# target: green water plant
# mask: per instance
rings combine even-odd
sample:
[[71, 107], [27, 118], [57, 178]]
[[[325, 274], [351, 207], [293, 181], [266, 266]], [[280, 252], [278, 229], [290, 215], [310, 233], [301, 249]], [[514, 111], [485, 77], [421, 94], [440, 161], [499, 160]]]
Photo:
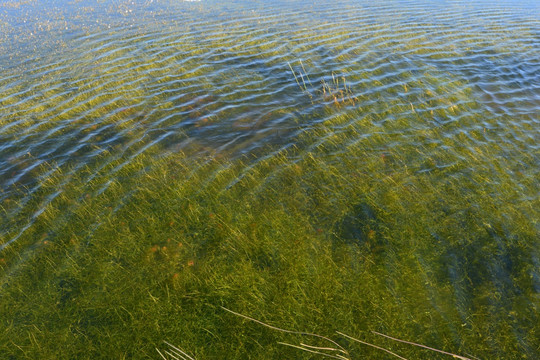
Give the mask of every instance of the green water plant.
[[[365, 342], [377, 343], [378, 333], [390, 333], [457, 353], [474, 353], [481, 358], [496, 358], [512, 352], [533, 358], [537, 314], [534, 309], [534, 266], [537, 208], [529, 201], [515, 201], [535, 192], [535, 185], [499, 169], [513, 167], [502, 154], [506, 149], [473, 143], [458, 134], [445, 140], [461, 145], [459, 156], [443, 147], [431, 148], [432, 130], [404, 133], [393, 131], [394, 124], [358, 109], [343, 113], [338, 109], [333, 117], [298, 136], [293, 147], [269, 151], [270, 156], [231, 160], [210, 155], [195, 157], [179, 152], [163, 155], [159, 143], [136, 155], [112, 160], [105, 152], [93, 167], [52, 171], [14, 219], [6, 206], [3, 218], [4, 239], [18, 238], [2, 250], [0, 312], [5, 325], [0, 342], [1, 356], [67, 358], [80, 356], [81, 349], [92, 358], [151, 356], [162, 339], [181, 339], [177, 348], [189, 350], [195, 358], [252, 356], [262, 358], [291, 356], [273, 332], [247, 326], [223, 313], [222, 306], [284, 328], [321, 334], [355, 334]], [[423, 356], [420, 349], [380, 345], [409, 359]], [[374, 357], [380, 350], [367, 348], [357, 349], [353, 340], [347, 351]], [[407, 118], [413, 124], [419, 121], [412, 111]], [[286, 343], [296, 345], [305, 341], [292, 339]]]
[[[514, 104], [485, 101], [462, 65], [464, 53], [500, 66], [512, 64], [509, 54], [530, 54], [534, 21], [499, 36], [478, 36], [478, 27], [494, 28], [493, 18], [475, 19], [466, 32], [456, 31], [451, 22], [436, 23], [443, 37], [433, 37], [431, 22], [400, 27], [391, 26], [397, 18], [418, 17], [416, 6], [393, 15], [382, 10], [359, 17], [365, 9], [356, 8], [338, 27], [331, 18], [295, 16], [285, 26], [280, 16], [269, 17], [261, 26], [256, 17], [201, 23], [197, 17], [142, 23], [140, 27], [115, 27], [105, 36], [94, 28], [50, 54], [2, 71], [0, 129], [4, 187], [0, 191], [0, 359], [153, 358], [163, 355], [182, 359], [313, 358], [313, 351], [333, 356], [375, 358], [396, 354], [407, 359], [443, 356], [426, 350], [441, 349], [454, 354], [473, 354], [483, 359], [538, 358], [539, 227], [537, 122], [532, 101]], [[288, 333], [264, 326], [246, 326], [246, 318], [223, 311], [228, 308]], [[308, 343], [304, 334], [332, 334], [333, 343], [310, 335]], [[176, 345], [156, 354], [164, 338]], [[415, 339], [413, 345], [396, 339]]]

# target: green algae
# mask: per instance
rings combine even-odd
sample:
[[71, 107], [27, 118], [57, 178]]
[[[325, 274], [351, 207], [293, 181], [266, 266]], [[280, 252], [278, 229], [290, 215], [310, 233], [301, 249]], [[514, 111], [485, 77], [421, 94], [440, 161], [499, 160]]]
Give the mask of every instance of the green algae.
[[[446, 25], [447, 37], [428, 39], [430, 24], [418, 24], [413, 32], [388, 26], [388, 15], [373, 22], [364, 19], [366, 32], [354, 37], [348, 25], [325, 21], [317, 24], [299, 17], [275, 31], [245, 31], [246, 22], [211, 25], [210, 31], [191, 36], [197, 25], [164, 23], [149, 31], [114, 28], [104, 40], [98, 32], [76, 40], [77, 62], [59, 52], [42, 61], [45, 65], [23, 76], [15, 67], [2, 80], [0, 128], [11, 146], [3, 149], [9, 171], [20, 177], [0, 193], [0, 358], [156, 358], [163, 339], [178, 345], [197, 358], [312, 358], [307, 354], [277, 343], [303, 341], [300, 335], [275, 333], [222, 310], [222, 306], [283, 328], [332, 336], [356, 358], [380, 358], [384, 353], [335, 335], [336, 330], [395, 351], [406, 358], [432, 358], [434, 354], [379, 338], [372, 330], [459, 354], [485, 359], [538, 357], [539, 220], [537, 120], [529, 115], [490, 112], [478, 98], [478, 92], [462, 73], [450, 71], [436, 61], [457, 62], [467, 48], [476, 54], [489, 53], [495, 57], [518, 50], [529, 51], [526, 41], [516, 42], [531, 31], [525, 27], [514, 33], [492, 28], [505, 36], [478, 40], [478, 30], [455, 31]], [[42, 160], [41, 152], [60, 154], [55, 160]], [[246, 136], [226, 148], [222, 145], [239, 134]], [[24, 151], [25, 145], [37, 143], [31, 152]], [[384, 54], [390, 46], [395, 52], [390, 58]]]
[[[32, 201], [61, 190], [18, 240], [3, 250], [1, 311], [7, 330], [2, 333], [2, 354], [26, 358], [41, 357], [67, 358], [85, 356], [96, 358], [153, 356], [154, 347], [164, 339], [174, 341], [199, 358], [251, 356], [269, 358], [287, 356], [291, 350], [275, 345], [280, 336], [237, 319], [219, 309], [224, 306], [280, 326], [322, 334], [333, 334], [336, 330], [374, 341], [371, 329], [458, 353], [473, 354], [480, 358], [500, 358], [509, 352], [534, 359], [538, 314], [535, 308], [535, 256], [538, 246], [536, 201], [519, 200], [535, 193], [536, 184], [523, 182], [505, 170], [509, 165], [497, 147], [476, 142], [451, 160], [445, 147], [429, 148], [429, 157], [421, 154], [432, 138], [431, 133], [419, 132], [415, 147], [406, 145], [384, 148], [391, 138], [409, 136], [394, 130], [395, 123], [383, 122], [358, 110], [351, 110], [299, 135], [294, 148], [277, 152], [250, 164], [251, 160], [196, 159], [179, 153], [156, 158], [150, 151], [133, 158], [111, 179], [109, 172], [123, 161], [106, 163], [99, 171], [92, 167], [74, 172], [67, 183], [63, 174], [50, 175]], [[374, 350], [339, 339], [354, 354], [369, 356]], [[423, 356], [421, 351], [391, 345], [405, 357]], [[468, 138], [449, 138], [454, 150]], [[409, 121], [419, 121], [411, 110]]]

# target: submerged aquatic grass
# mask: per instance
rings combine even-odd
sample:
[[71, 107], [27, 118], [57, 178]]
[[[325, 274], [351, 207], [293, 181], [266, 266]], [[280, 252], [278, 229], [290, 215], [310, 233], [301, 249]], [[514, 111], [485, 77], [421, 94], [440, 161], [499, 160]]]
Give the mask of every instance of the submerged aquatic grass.
[[[496, 170], [509, 165], [492, 145], [477, 145], [474, 153], [464, 152], [448, 166], [436, 166], [439, 158], [447, 159], [445, 147], [430, 152], [431, 157], [417, 157], [424, 147], [404, 144], [390, 149], [382, 146], [389, 138], [409, 135], [393, 132], [393, 123], [379, 124], [359, 110], [352, 110], [299, 135], [296, 146], [257, 160], [221, 160], [211, 156], [197, 159], [178, 153], [157, 158], [149, 152], [140, 155], [118, 170], [114, 179], [106, 176], [116, 163], [75, 171], [67, 183], [63, 175], [49, 176], [31, 202], [60, 191], [15, 243], [3, 249], [1, 307], [2, 319], [14, 319], [2, 334], [2, 354], [33, 357], [71, 358], [83, 349], [89, 357], [114, 357], [149, 356], [164, 338], [175, 342], [198, 358], [251, 356], [269, 358], [287, 356], [274, 334], [242, 325], [222, 312], [221, 305], [278, 324], [321, 334], [348, 333], [370, 341], [374, 330], [482, 358], [496, 358], [509, 353], [532, 357], [538, 313], [534, 309], [534, 255], [537, 249], [536, 208], [531, 201], [515, 201], [525, 194], [534, 194], [536, 184], [525, 185], [509, 173]], [[415, 349], [402, 348], [399, 353], [410, 358], [421, 356]], [[350, 345], [351, 354], [369, 355], [371, 350]], [[516, 337], [516, 329], [530, 329]], [[419, 139], [431, 139], [420, 131]]]
[[[0, 127], [0, 290], [0, 358], [156, 358], [165, 339], [179, 349], [162, 355], [183, 358], [314, 358], [314, 353], [346, 349], [345, 358], [378, 358], [391, 355], [357, 341], [376, 345], [410, 360], [439, 355], [393, 339], [402, 339], [463, 356], [490, 359], [538, 357], [539, 320], [539, 133], [534, 79], [537, 44], [527, 40], [538, 20], [528, 18], [512, 27], [512, 18], [493, 10], [493, 17], [510, 24], [506, 29], [467, 15], [484, 11], [462, 5], [431, 19], [416, 3], [396, 14], [393, 5], [367, 7], [320, 4], [321, 12], [283, 4], [289, 21], [283, 26], [281, 12], [262, 8], [233, 16], [207, 10], [215, 19], [199, 20], [203, 8], [188, 14], [177, 10], [169, 18], [135, 27], [119, 25], [104, 33], [92, 27], [65, 43], [71, 45], [37, 61], [32, 71], [22, 71], [25, 63], [2, 70]], [[223, 307], [290, 332], [287, 336], [224, 311]], [[305, 343], [304, 332], [333, 338], [335, 343]], [[518, 54], [525, 61], [517, 62], [508, 54]], [[338, 21], [320, 14], [341, 15]], [[479, 37], [488, 28], [493, 37]], [[441, 29], [441, 36], [433, 36], [433, 28]]]

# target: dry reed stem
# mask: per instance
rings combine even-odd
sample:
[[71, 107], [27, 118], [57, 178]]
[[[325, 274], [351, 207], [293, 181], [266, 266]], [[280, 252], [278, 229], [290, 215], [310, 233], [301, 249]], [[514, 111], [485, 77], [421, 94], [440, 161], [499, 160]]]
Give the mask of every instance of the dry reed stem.
[[[348, 357], [347, 357], [341, 355], [337, 355], [329, 354], [322, 352], [309, 349], [312, 348], [318, 348], [313, 346], [303, 344], [297, 345], [282, 342], [278, 342], [278, 344], [279, 344], [295, 348], [312, 353], [320, 355], [331, 358], [342, 360], [352, 360]], [[322, 348], [320, 349], [324, 349], [336, 351], [340, 351], [340, 350], [332, 348]]]
[[[222, 306], [221, 308], [233, 314], [248, 320], [255, 322], [268, 328], [286, 333], [316, 337], [327, 341], [335, 345], [338, 348], [326, 347], [321, 347], [300, 343], [300, 345], [296, 345], [282, 342], [277, 343], [288, 346], [312, 353], [335, 359], [346, 360], [351, 360], [350, 355], [347, 350], [340, 345], [335, 341], [327, 337], [320, 335], [311, 333], [288, 330], [276, 327], [242, 314], [233, 311]], [[424, 345], [392, 337], [378, 332], [372, 331], [375, 334], [399, 342], [423, 348], [436, 352], [452, 356], [461, 360], [473, 360], [473, 359], [444, 351], [440, 350]], [[337, 331], [336, 333], [349, 339], [385, 352], [394, 356], [402, 360], [409, 360], [387, 349], [352, 337], [341, 332]], [[324, 353], [316, 350], [321, 350], [339, 352], [345, 355]]]
[[160, 354], [161, 358], [163, 358], [164, 360], [168, 360], [167, 359], [161, 352], [158, 348], [155, 348], [158, 353]]
[[287, 333], [293, 334], [310, 336], [319, 338], [328, 341], [340, 349], [334, 349], [348, 356], [350, 356], [347, 350], [333, 340], [327, 337], [320, 335], [311, 333], [288, 330], [280, 328], [267, 324], [263, 322], [247, 316], [233, 311], [222, 306], [221, 308], [233, 314], [246, 319], [252, 321], [269, 328], [275, 330]]
[[380, 333], [373, 331], [372, 331], [374, 334], [385, 337], [392, 340], [423, 348], [433, 351], [448, 355], [463, 360], [471, 360], [473, 359], [469, 358], [451, 353], [437, 349], [424, 345], [412, 342], [399, 339]]
[[338, 331], [337, 334], [341, 335], [352, 340], [371, 347], [384, 351], [400, 359], [405, 360], [409, 360], [389, 350], [370, 343], [368, 343], [352, 337], [343, 333]]
[[[195, 359], [177, 347], [171, 344], [166, 341], [164, 341], [171, 349], [172, 352], [168, 351], [164, 351], [164, 352], [175, 360], [195, 360]], [[160, 355], [163, 359], [168, 360], [168, 358], [163, 355], [163, 354], [160, 350], [156, 348], [156, 350]]]

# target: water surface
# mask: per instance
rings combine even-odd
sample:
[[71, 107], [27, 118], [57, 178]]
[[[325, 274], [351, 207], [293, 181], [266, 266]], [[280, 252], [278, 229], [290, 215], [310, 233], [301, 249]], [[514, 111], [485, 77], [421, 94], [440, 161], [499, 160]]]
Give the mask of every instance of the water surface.
[[[10, 319], [13, 342], [31, 350], [19, 331], [33, 323], [23, 305], [17, 314], [5, 309], [17, 301], [10, 291], [31, 286], [22, 274], [43, 256], [39, 246], [70, 236], [70, 223], [83, 229], [85, 241], [92, 244], [101, 228], [107, 229], [105, 214], [92, 199], [111, 210], [118, 223], [139, 222], [141, 217], [161, 219], [171, 210], [165, 202], [166, 187], [179, 181], [165, 176], [148, 204], [136, 196], [148, 186], [143, 175], [167, 167], [162, 161], [180, 156], [189, 189], [180, 196], [203, 206], [246, 186], [232, 203], [230, 225], [243, 222], [233, 214], [257, 214], [250, 203], [281, 207], [305, 220], [318, 242], [333, 249], [333, 260], [349, 280], [370, 272], [367, 259], [376, 262], [384, 284], [375, 285], [366, 279], [366, 292], [376, 288], [402, 305], [399, 326], [414, 329], [398, 333], [488, 358], [535, 358], [538, 354], [539, 259], [540, 71], [540, 8], [536, 1], [314, 1], [56, 1], [0, 1], [0, 248], [2, 285], [5, 290], [3, 316]], [[229, 240], [216, 241], [215, 248], [205, 243], [211, 236], [185, 217], [183, 234], [205, 251], [195, 252], [200, 261]], [[425, 319], [406, 319], [407, 306], [424, 308], [426, 316], [444, 318], [444, 329], [431, 329]], [[268, 248], [287, 231], [278, 214], [264, 233]], [[396, 310], [392, 301], [374, 297], [365, 295], [389, 314]], [[170, 238], [157, 227], [146, 235], [153, 245]], [[273, 261], [266, 261], [253, 272], [282, 271]], [[399, 283], [405, 274], [426, 293], [414, 299], [419, 290]], [[355, 298], [335, 302], [353, 309], [363, 296], [359, 289]], [[363, 324], [358, 314], [342, 318], [344, 330], [352, 319]], [[376, 330], [374, 321], [350, 331]], [[208, 304], [228, 303], [215, 293]], [[174, 333], [154, 331], [157, 336], [172, 338]], [[287, 258], [289, 250], [276, 250], [276, 256]], [[372, 319], [376, 307], [362, 315]], [[66, 282], [53, 281], [48, 291]], [[45, 325], [42, 334], [56, 333]], [[90, 301], [92, 290], [80, 298]], [[342, 251], [353, 251], [352, 261]], [[311, 283], [299, 281], [300, 290]], [[74, 249], [68, 246], [66, 262]], [[322, 330], [339, 330], [334, 324]], [[291, 173], [299, 178], [289, 184]], [[326, 316], [341, 318], [329, 310]]]

